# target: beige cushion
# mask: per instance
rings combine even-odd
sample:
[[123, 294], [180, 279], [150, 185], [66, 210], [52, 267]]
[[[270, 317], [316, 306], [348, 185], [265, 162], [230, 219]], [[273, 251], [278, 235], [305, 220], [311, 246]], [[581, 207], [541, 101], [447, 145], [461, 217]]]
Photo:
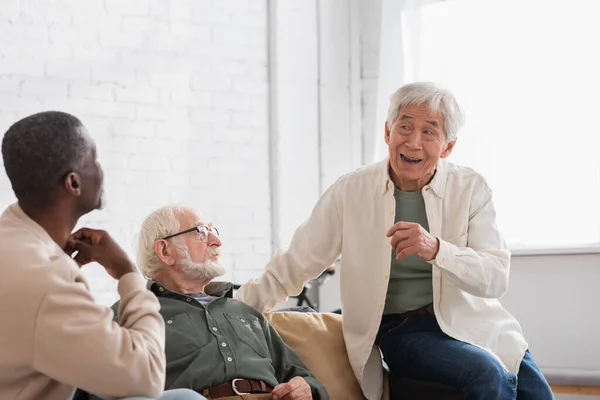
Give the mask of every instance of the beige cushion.
[[324, 385], [330, 396], [331, 400], [364, 400], [364, 397], [350, 365], [347, 354], [342, 332], [342, 322], [341, 315], [321, 313], [283, 312], [265, 313], [266, 318], [271, 322], [282, 338], [299, 356], [318, 380]]

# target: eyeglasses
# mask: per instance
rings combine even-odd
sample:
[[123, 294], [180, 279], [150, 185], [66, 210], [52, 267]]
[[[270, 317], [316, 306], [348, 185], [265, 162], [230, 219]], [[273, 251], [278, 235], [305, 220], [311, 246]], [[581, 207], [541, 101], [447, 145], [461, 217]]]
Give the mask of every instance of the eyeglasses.
[[215, 234], [218, 238], [219, 232], [216, 227], [213, 226], [211, 227], [203, 225], [200, 225], [171, 235], [161, 238], [162, 240], [166, 240], [177, 236], [196, 231], [198, 232], [199, 239], [203, 242], [207, 242], [210, 233]]

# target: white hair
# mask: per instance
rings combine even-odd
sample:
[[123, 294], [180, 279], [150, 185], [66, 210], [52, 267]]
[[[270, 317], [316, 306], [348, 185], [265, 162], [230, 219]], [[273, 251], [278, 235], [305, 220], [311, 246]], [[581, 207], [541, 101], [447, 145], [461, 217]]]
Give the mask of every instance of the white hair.
[[388, 111], [387, 120], [389, 128], [394, 123], [401, 109], [410, 105], [421, 105], [426, 104], [429, 108], [431, 112], [440, 112], [444, 120], [445, 133], [447, 141], [451, 141], [456, 139], [458, 131], [464, 123], [465, 117], [464, 113], [458, 104], [455, 98], [448, 90], [441, 88], [430, 82], [417, 82], [404, 85], [391, 95]]
[[[158, 257], [154, 250], [154, 242], [159, 239], [178, 232], [180, 228], [180, 222], [175, 213], [183, 211], [185, 207], [174, 205], [167, 205], [156, 210], [146, 217], [142, 225], [138, 239], [137, 252], [137, 264], [140, 271], [146, 278], [153, 279], [163, 266], [162, 262]], [[182, 237], [175, 237], [170, 239], [180, 252], [187, 250], [184, 241]]]

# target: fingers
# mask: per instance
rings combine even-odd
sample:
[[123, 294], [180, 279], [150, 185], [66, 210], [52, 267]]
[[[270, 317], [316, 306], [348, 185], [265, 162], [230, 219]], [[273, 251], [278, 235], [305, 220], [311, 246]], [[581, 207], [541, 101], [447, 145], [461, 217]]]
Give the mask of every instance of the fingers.
[[81, 228], [70, 236], [70, 238], [79, 241], [83, 241], [89, 244], [99, 244], [105, 232], [101, 230], [92, 229], [88, 228]]
[[75, 260], [80, 267], [88, 264], [94, 261], [91, 258], [80, 253], [78, 253], [73, 259]]
[[395, 223], [391, 228], [390, 227], [386, 233], [386, 237], [391, 237], [398, 231], [406, 230], [415, 228], [415, 226], [419, 226], [419, 224], [408, 222], [402, 221]]
[[400, 260], [410, 255], [414, 254], [418, 254], [419, 250], [420, 252], [420, 247], [415, 244], [404, 247], [404, 243], [396, 249], [396, 260]]
[[[67, 244], [64, 249], [66, 253], [72, 257], [80, 266], [85, 265], [93, 261], [92, 251], [92, 247], [86, 242], [69, 238]], [[76, 252], [77, 253], [74, 257], [73, 254]]]
[[312, 395], [310, 387], [306, 381], [301, 377], [296, 377], [286, 383], [280, 384], [273, 389], [272, 396], [272, 400], [312, 400]]
[[294, 387], [291, 381], [289, 382], [280, 384], [275, 387], [271, 393], [273, 400], [283, 400], [285, 395], [286, 396], [293, 391]]
[[414, 237], [414, 233], [410, 230], [401, 230], [396, 232], [395, 232], [393, 236], [390, 244], [391, 244], [393, 248], [396, 248], [400, 243], [404, 241], [409, 240]]
[[70, 238], [68, 238], [65, 246], [63, 249], [64, 252], [70, 256], [72, 256], [75, 251], [77, 251], [76, 248], [76, 244], [74, 239]]
[[91, 230], [87, 228], [82, 228], [71, 234], [70, 239], [78, 240], [80, 241], [85, 239], [89, 239], [91, 236]]

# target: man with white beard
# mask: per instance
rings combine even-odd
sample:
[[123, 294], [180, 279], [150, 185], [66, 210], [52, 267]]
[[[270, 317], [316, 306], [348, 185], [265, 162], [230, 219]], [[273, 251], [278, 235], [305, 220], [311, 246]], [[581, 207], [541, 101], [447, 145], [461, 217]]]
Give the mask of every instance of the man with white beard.
[[[211, 399], [225, 398], [256, 399], [291, 400], [330, 399], [325, 389], [314, 377], [293, 350], [287, 346], [261, 313], [241, 302], [232, 299], [232, 284], [222, 282], [210, 282], [215, 278], [224, 274], [225, 270], [219, 261], [221, 241], [217, 229], [199, 213], [190, 208], [170, 205], [160, 208], [149, 215], [143, 223], [138, 242], [138, 267], [148, 280], [148, 287], [159, 300], [166, 328], [166, 388], [189, 388]], [[118, 303], [112, 307], [116, 317], [118, 311]]]

